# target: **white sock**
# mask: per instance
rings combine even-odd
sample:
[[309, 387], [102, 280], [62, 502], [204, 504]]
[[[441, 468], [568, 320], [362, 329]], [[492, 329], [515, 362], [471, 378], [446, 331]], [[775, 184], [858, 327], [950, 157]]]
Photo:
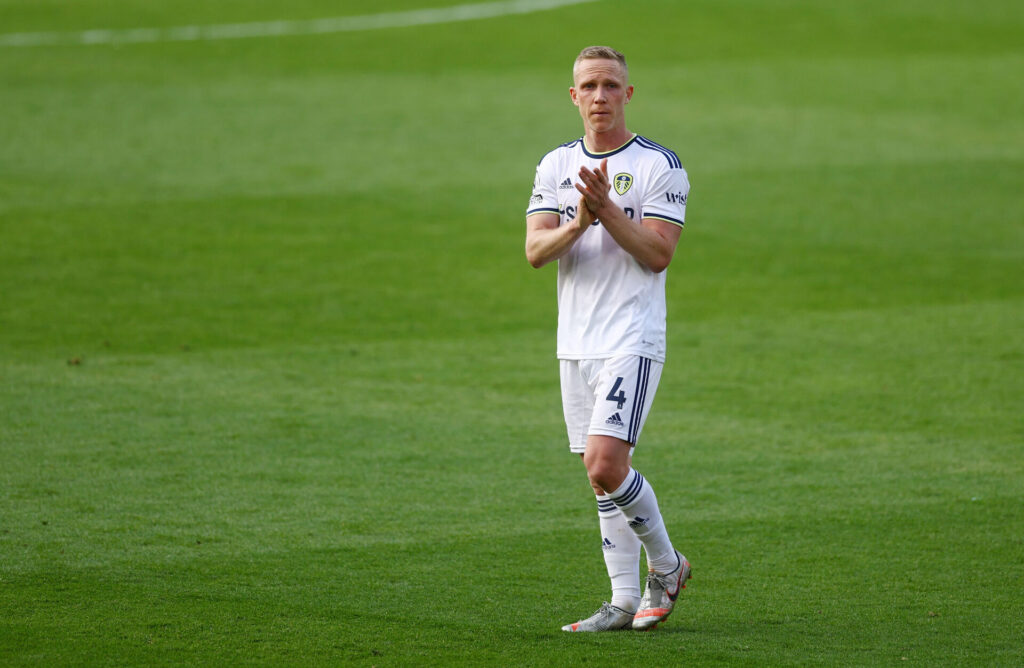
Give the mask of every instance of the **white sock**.
[[653, 489], [640, 473], [631, 468], [620, 488], [608, 494], [608, 498], [619, 508], [624, 515], [628, 524], [642, 543], [646, 552], [649, 568], [663, 575], [677, 569], [678, 561], [664, 524]]
[[636, 612], [641, 599], [639, 571], [639, 561], [641, 549], [641, 542], [630, 528], [626, 518], [615, 504], [605, 495], [597, 495], [599, 521], [601, 530], [603, 554], [612, 589], [612, 597], [611, 604], [629, 612]]

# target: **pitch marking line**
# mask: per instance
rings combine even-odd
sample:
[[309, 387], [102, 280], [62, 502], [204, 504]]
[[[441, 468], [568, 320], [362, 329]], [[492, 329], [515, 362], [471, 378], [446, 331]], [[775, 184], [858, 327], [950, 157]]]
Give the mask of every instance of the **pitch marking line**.
[[591, 2], [596, 0], [508, 0], [499, 2], [467, 4], [448, 7], [366, 15], [324, 18], [307, 20], [288, 20], [159, 28], [113, 29], [100, 29], [77, 32], [33, 32], [0, 34], [0, 47], [23, 47], [61, 45], [99, 45], [213, 40], [263, 37], [326, 34], [429, 25], [482, 19], [529, 13]]

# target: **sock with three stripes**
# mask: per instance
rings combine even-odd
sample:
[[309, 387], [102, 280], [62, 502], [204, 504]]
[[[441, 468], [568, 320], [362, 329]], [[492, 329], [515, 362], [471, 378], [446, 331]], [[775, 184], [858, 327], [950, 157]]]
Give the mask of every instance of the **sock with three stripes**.
[[601, 530], [603, 554], [612, 589], [612, 597], [611, 604], [629, 612], [635, 612], [639, 605], [641, 597], [640, 581], [638, 567], [641, 549], [641, 542], [629, 526], [626, 518], [615, 504], [605, 495], [597, 495], [599, 521]]
[[673, 571], [678, 565], [675, 551], [667, 533], [653, 488], [638, 471], [631, 468], [621, 486], [606, 496], [621, 511], [628, 525], [643, 545], [646, 552], [649, 568], [663, 574]]

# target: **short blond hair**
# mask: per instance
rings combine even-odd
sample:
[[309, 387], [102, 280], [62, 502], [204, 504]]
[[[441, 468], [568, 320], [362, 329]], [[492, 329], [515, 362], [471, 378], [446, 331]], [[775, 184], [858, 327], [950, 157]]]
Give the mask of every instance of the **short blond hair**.
[[611, 47], [605, 46], [588, 46], [581, 51], [574, 62], [574, 73], [576, 67], [581, 61], [589, 59], [603, 59], [614, 60], [620, 63], [628, 80], [628, 68], [624, 54]]

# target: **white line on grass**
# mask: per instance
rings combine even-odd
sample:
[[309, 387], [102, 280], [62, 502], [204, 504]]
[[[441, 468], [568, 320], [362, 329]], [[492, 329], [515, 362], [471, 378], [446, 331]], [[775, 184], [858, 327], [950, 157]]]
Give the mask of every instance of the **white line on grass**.
[[324, 18], [307, 20], [283, 20], [264, 22], [183, 26], [162, 28], [110, 29], [99, 29], [76, 32], [33, 32], [0, 34], [0, 47], [24, 47], [58, 45], [96, 45], [215, 40], [275, 36], [324, 34], [429, 25], [523, 14], [590, 2], [596, 0], [509, 0], [498, 2], [468, 4], [438, 8], [366, 15]]

